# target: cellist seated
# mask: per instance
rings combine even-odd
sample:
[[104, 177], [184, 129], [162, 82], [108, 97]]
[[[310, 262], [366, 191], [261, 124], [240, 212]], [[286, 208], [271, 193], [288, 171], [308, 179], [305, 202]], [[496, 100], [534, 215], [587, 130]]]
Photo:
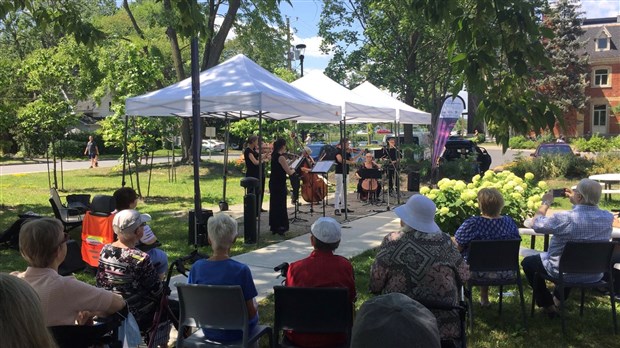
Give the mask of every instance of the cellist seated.
[[377, 176], [377, 172], [381, 168], [374, 161], [373, 153], [365, 153], [365, 160], [355, 174], [355, 176], [358, 180], [357, 191], [360, 196], [360, 200], [365, 201], [370, 197], [377, 197], [381, 192], [381, 184], [378, 179], [380, 176], [380, 172]]

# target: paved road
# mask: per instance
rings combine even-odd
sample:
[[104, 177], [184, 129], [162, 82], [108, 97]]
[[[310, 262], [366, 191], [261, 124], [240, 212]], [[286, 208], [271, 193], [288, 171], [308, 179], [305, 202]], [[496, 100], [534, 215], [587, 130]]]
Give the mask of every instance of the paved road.
[[[509, 149], [505, 154], [502, 154], [501, 147], [493, 145], [485, 147], [492, 158], [491, 168], [512, 161], [518, 153], [523, 152], [524, 156], [528, 156], [533, 150], [513, 150]], [[47, 164], [44, 162], [33, 164], [26, 164], [6, 165], [0, 166], [0, 176], [5, 175], [30, 173], [47, 172]], [[70, 161], [63, 161], [63, 170], [69, 170], [86, 169], [89, 165], [89, 161], [83, 160], [74, 160]], [[99, 160], [99, 167], [111, 167], [120, 163], [116, 160]], [[223, 161], [223, 154], [218, 153], [211, 156], [202, 156], [203, 160]], [[154, 163], [163, 163], [168, 162], [168, 157], [160, 157], [154, 159]], [[234, 153], [229, 155], [229, 159], [234, 159], [238, 157], [240, 153]]]
[[[47, 172], [47, 163], [42, 162], [34, 164], [24, 164], [4, 165], [0, 166], [0, 176], [4, 175], [32, 173]], [[63, 170], [65, 171], [69, 170], [86, 169], [90, 166], [90, 162], [86, 160], [72, 160], [70, 161], [63, 161]], [[99, 160], [99, 167], [112, 167], [121, 163], [117, 160]], [[211, 156], [202, 156], [203, 160], [223, 161], [223, 154], [214, 154]], [[165, 163], [169, 161], [168, 157], [158, 157], [154, 159], [153, 163]], [[229, 155], [229, 158], [236, 158], [238, 154]], [[57, 170], [60, 170], [60, 162], [57, 162]], [[51, 170], [52, 163], [50, 163], [50, 168]]]

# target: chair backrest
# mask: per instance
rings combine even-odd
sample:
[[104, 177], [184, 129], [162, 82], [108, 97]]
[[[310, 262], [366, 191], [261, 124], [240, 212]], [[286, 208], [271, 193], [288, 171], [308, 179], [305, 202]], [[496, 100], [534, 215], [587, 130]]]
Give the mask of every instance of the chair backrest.
[[55, 217], [60, 220], [64, 222], [66, 222], [61, 213], [60, 210], [62, 206], [58, 206], [56, 202], [53, 198], [50, 198], [49, 201], [50, 203]]
[[475, 240], [470, 242], [467, 262], [471, 271], [480, 272], [515, 271], [519, 272], [519, 257], [520, 239], [512, 239], [508, 240]]
[[109, 215], [99, 216], [95, 215], [89, 211], [87, 211], [82, 222], [82, 230], [81, 237], [82, 241], [81, 250], [82, 259], [92, 267], [98, 267], [100, 252], [104, 245], [114, 242], [116, 236], [112, 227], [114, 215]]
[[52, 187], [51, 189], [50, 187], [50, 201], [54, 200], [53, 201], [53, 202], [59, 210], [60, 209], [66, 207], [62, 204], [61, 199], [58, 193], [57, 189]]
[[60, 348], [86, 348], [95, 345], [107, 344], [111, 347], [120, 347], [121, 345], [118, 339], [118, 328], [121, 322], [115, 321], [110, 321], [103, 323], [97, 323], [94, 325], [72, 325], [52, 326], [48, 328]]
[[90, 204], [90, 210], [93, 215], [104, 216], [109, 216], [116, 208], [116, 204], [115, 200], [113, 196], [103, 195], [95, 195], [92, 200]]
[[594, 274], [610, 272], [611, 268], [611, 257], [616, 243], [607, 241], [569, 241], [565, 246], [560, 259], [559, 270], [560, 274], [566, 273], [585, 274]]
[[274, 330], [277, 339], [280, 330], [293, 330], [297, 332], [316, 333], [347, 333], [347, 342], [350, 342], [350, 337], [352, 325], [352, 305], [350, 301], [347, 288], [316, 288], [296, 287], [274, 286]]
[[188, 326], [202, 328], [229, 330], [243, 330], [243, 344], [247, 344], [248, 334], [248, 315], [246, 303], [240, 285], [209, 285], [177, 283], [175, 285], [178, 290], [180, 308], [179, 327]]

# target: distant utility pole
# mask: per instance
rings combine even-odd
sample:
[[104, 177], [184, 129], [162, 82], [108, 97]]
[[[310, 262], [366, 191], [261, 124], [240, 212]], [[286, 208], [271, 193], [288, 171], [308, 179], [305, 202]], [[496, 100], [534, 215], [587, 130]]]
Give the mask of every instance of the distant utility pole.
[[287, 66], [289, 70], [292, 70], [292, 58], [293, 52], [292, 54], [291, 47], [292, 47], [291, 42], [292, 38], [291, 37], [290, 24], [290, 20], [288, 16], [286, 16], [287, 39], [287, 50], [286, 54]]

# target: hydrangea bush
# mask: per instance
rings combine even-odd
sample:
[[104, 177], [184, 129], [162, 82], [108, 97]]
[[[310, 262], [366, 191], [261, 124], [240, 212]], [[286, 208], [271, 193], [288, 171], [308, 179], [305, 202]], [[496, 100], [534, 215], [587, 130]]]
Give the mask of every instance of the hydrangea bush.
[[482, 188], [496, 188], [502, 193], [505, 203], [501, 214], [511, 216], [519, 226], [528, 217], [533, 216], [542, 199], [542, 195], [549, 189], [545, 181], [536, 182], [534, 174], [527, 172], [522, 179], [509, 171], [505, 171], [498, 173], [488, 170], [482, 175], [476, 175], [472, 178], [472, 182], [468, 184], [461, 180], [452, 180], [445, 178], [439, 181], [437, 190], [422, 186], [420, 193], [433, 200], [437, 207], [436, 220], [442, 231], [453, 234], [466, 218], [480, 215], [477, 200], [477, 193]]

